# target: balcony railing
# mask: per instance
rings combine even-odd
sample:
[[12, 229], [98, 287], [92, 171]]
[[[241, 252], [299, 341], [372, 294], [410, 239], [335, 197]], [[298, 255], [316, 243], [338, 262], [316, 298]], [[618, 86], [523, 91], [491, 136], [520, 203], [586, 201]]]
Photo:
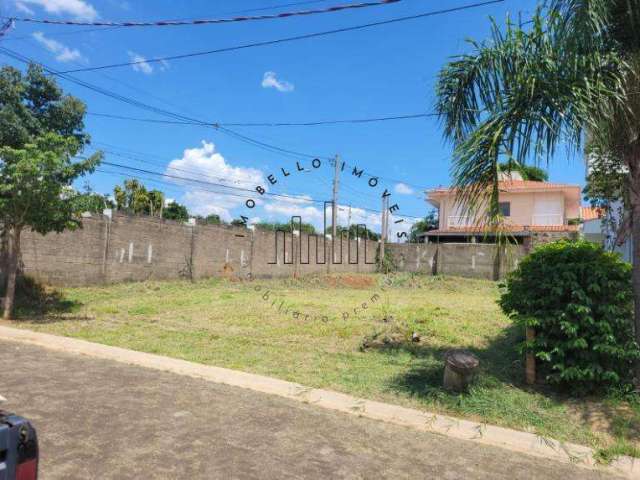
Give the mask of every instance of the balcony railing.
[[537, 214], [532, 216], [532, 225], [542, 226], [557, 225], [563, 225], [564, 221], [563, 220], [563, 214]]
[[451, 216], [447, 217], [447, 226], [448, 228], [453, 227], [460, 227], [469, 226], [471, 225], [470, 218], [469, 216]]
[[[564, 225], [564, 218], [562, 214], [537, 214], [532, 216], [531, 225], [542, 226]], [[475, 226], [475, 224], [470, 216], [447, 216], [447, 228]]]

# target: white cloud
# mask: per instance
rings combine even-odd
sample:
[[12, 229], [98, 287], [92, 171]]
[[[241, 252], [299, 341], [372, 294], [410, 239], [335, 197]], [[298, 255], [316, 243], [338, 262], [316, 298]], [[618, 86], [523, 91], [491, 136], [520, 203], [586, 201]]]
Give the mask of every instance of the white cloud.
[[152, 74], [154, 70], [151, 64], [147, 62], [145, 57], [137, 53], [132, 51], [127, 51], [128, 54], [132, 62], [139, 62], [132, 65], [132, 69], [135, 71], [141, 72], [147, 75]]
[[310, 223], [317, 227], [323, 224], [322, 210], [314, 206], [311, 197], [294, 198], [286, 197], [281, 197], [269, 202], [264, 205], [264, 210], [267, 214], [269, 219], [274, 219], [286, 222], [290, 220], [292, 216], [301, 216], [304, 223]]
[[71, 15], [74, 19], [90, 21], [95, 20], [98, 16], [96, 9], [90, 4], [83, 0], [15, 0], [15, 4], [16, 8], [27, 13], [25, 9], [30, 10], [29, 6], [37, 6], [49, 13], [60, 15]]
[[407, 185], [403, 183], [399, 183], [395, 185], [395, 192], [402, 195], [413, 195], [415, 192], [412, 188]]
[[294, 84], [287, 81], [278, 79], [276, 73], [272, 71], [269, 71], [264, 73], [263, 79], [261, 85], [264, 88], [274, 88], [280, 92], [284, 93], [293, 91], [295, 88]]
[[48, 38], [41, 32], [34, 32], [32, 35], [36, 41], [45, 47], [49, 51], [55, 55], [56, 60], [63, 62], [68, 62], [79, 61], [86, 62], [86, 58], [76, 49], [71, 49], [57, 40]]
[[[228, 163], [220, 153], [216, 151], [214, 144], [203, 141], [202, 147], [184, 150], [182, 158], [171, 161], [166, 170], [166, 175], [180, 176], [202, 180], [208, 182], [219, 183], [250, 190], [254, 190], [257, 186], [265, 184], [265, 177], [262, 171], [253, 168], [235, 167]], [[246, 192], [246, 196], [242, 191], [204, 185], [200, 189], [168, 176], [167, 180], [185, 185], [187, 191], [182, 200], [192, 213], [201, 215], [218, 214], [223, 220], [228, 221], [232, 220], [231, 209], [241, 206], [250, 198], [255, 200], [256, 204], [260, 204], [257, 193]], [[208, 190], [218, 190], [234, 194], [235, 196], [227, 195]]]

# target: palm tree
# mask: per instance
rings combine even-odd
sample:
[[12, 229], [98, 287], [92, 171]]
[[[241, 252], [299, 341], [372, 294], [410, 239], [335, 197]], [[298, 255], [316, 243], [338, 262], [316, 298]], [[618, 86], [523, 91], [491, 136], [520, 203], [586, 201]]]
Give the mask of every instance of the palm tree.
[[472, 42], [472, 53], [458, 57], [444, 67], [439, 76], [437, 88], [437, 107], [444, 129], [444, 136], [454, 144], [452, 173], [462, 206], [469, 211], [488, 207], [490, 218], [499, 219], [498, 200], [498, 172], [500, 160], [522, 165], [551, 160], [558, 147], [567, 146], [575, 152], [583, 152], [586, 142], [592, 155], [607, 155], [616, 160], [628, 174], [628, 195], [634, 255], [633, 276], [636, 339], [640, 344], [640, 75], [640, 0], [548, 0], [539, 7], [532, 21], [525, 26], [509, 22], [502, 30], [493, 21], [491, 41], [482, 43]]

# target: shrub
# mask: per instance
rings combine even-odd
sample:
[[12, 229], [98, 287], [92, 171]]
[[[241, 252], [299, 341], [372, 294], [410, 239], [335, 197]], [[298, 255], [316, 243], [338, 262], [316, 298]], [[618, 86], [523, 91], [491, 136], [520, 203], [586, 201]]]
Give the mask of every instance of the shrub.
[[596, 390], [623, 387], [630, 384], [633, 362], [640, 357], [640, 350], [633, 337], [632, 320], [633, 316], [631, 278], [631, 267], [615, 254], [606, 252], [598, 245], [584, 241], [557, 241], [539, 247], [522, 260], [518, 268], [507, 277], [499, 305], [520, 324], [534, 328], [536, 332], [536, 340], [520, 345], [523, 350], [533, 351], [549, 382], [569, 389], [573, 394], [582, 394]]

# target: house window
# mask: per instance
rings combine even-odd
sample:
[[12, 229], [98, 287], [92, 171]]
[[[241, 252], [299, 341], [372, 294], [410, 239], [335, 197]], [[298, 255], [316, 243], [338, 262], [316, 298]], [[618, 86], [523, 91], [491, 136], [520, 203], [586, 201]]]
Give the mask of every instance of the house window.
[[499, 202], [499, 210], [501, 215], [505, 217], [510, 217], [510, 202]]

